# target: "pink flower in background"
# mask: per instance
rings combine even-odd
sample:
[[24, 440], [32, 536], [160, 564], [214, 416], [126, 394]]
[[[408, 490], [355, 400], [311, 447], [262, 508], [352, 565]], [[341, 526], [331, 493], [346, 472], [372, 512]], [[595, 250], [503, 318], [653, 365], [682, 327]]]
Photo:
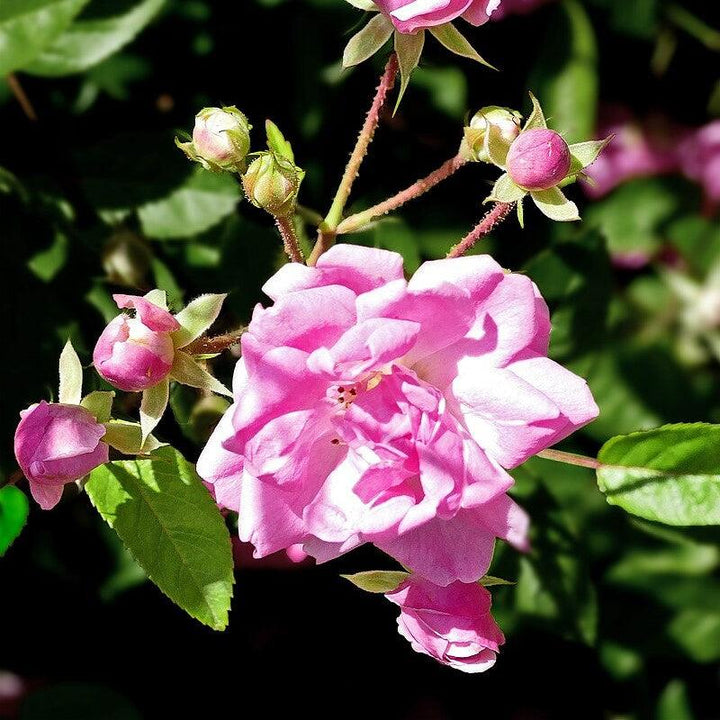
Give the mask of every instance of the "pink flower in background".
[[93, 355], [94, 367], [104, 379], [119, 389], [132, 392], [142, 391], [155, 385], [166, 377], [171, 370], [175, 351], [170, 333], [181, 327], [174, 316], [141, 296], [118, 295], [112, 296], [119, 308], [135, 308], [136, 318], [123, 313], [110, 322], [97, 341]]
[[408, 640], [416, 652], [426, 654], [444, 664], [467, 673], [483, 672], [494, 665], [499, 648], [504, 642], [503, 634], [490, 614], [491, 602], [490, 593], [477, 583], [465, 584], [456, 582], [446, 587], [439, 587], [416, 576], [411, 576], [394, 591], [386, 594], [387, 599], [400, 607], [401, 611], [398, 621], [399, 633]]
[[720, 205], [720, 120], [716, 120], [694, 132], [683, 142], [679, 149], [679, 158], [683, 173], [689, 178], [697, 182], [703, 187], [705, 195], [710, 204], [714, 206]]
[[488, 21], [490, 16], [501, 5], [501, 0], [376, 0], [376, 4], [382, 13], [389, 17], [398, 31], [402, 33], [413, 33], [419, 30], [447, 23], [457, 18], [461, 17], [473, 25], [480, 25]]
[[302, 541], [308, 553], [324, 562], [369, 540], [439, 584], [478, 579], [488, 567], [495, 536], [525, 548], [527, 518], [505, 493], [512, 481], [500, 466], [513, 467], [595, 417], [598, 412], [584, 381], [547, 359], [549, 325], [547, 309], [532, 282], [524, 276], [507, 274], [491, 258], [479, 256], [425, 263], [408, 283], [403, 276], [402, 257], [394, 253], [340, 244], [323, 255], [314, 269], [293, 263], [282, 268], [263, 288], [276, 303], [268, 309], [258, 307], [242, 342], [243, 356], [236, 369], [234, 387], [235, 403], [221, 421], [198, 462], [198, 473], [212, 485], [218, 502], [239, 512], [240, 539], [252, 542], [261, 557]]
[[62, 495], [64, 485], [82, 478], [99, 465], [108, 462], [109, 447], [101, 441], [106, 431], [90, 412], [81, 406], [61, 404], [49, 404], [43, 401], [21, 412], [21, 419], [15, 434], [14, 448], [18, 463], [29, 482], [32, 495], [43, 509], [50, 509], [58, 503]]

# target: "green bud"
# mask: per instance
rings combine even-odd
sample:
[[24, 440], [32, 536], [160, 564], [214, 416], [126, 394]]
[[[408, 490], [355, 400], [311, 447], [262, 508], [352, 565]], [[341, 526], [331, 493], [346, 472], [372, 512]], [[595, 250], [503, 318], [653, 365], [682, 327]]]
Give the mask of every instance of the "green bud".
[[108, 279], [111, 283], [136, 288], [144, 286], [146, 277], [152, 261], [152, 253], [148, 245], [141, 237], [126, 229], [121, 229], [112, 234], [105, 244], [102, 253], [102, 265]]
[[250, 134], [251, 126], [245, 116], [235, 106], [219, 108], [205, 108], [197, 114], [193, 133], [192, 142], [182, 143], [176, 139], [176, 144], [190, 159], [198, 162], [208, 170], [217, 171], [243, 172], [246, 167], [246, 158], [250, 149]]
[[300, 185], [304, 176], [303, 171], [287, 158], [270, 151], [266, 151], [258, 154], [249, 167], [243, 178], [243, 184], [247, 198], [256, 206], [277, 217], [285, 217], [291, 215], [295, 209]]
[[[469, 160], [492, 163], [491, 156], [497, 158], [498, 154], [506, 156], [510, 146], [520, 133], [522, 116], [516, 111], [507, 108], [496, 106], [484, 107], [474, 115], [464, 132], [464, 139], [461, 145], [461, 154]], [[490, 152], [489, 144], [492, 143], [494, 152]]]

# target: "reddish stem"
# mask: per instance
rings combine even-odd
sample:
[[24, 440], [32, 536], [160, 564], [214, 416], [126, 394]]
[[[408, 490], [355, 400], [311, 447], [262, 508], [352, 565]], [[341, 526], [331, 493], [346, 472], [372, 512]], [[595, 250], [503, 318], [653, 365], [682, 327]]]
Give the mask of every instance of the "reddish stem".
[[7, 77], [8, 86], [18, 102], [27, 118], [33, 122], [38, 122], [38, 117], [33, 105], [23, 88], [18, 78], [14, 73], [10, 73]]
[[292, 262], [304, 263], [304, 258], [301, 250], [293, 223], [291, 217], [275, 217], [276, 225], [282, 237], [285, 251]]
[[477, 242], [488, 234], [507, 217], [515, 203], [496, 203], [493, 208], [489, 211], [472, 231], [448, 252], [446, 258], [456, 258], [462, 256], [472, 248]]
[[229, 333], [212, 337], [203, 336], [198, 338], [188, 345], [182, 348], [183, 351], [191, 355], [206, 355], [219, 353], [239, 343], [246, 329], [244, 326], [238, 329]]

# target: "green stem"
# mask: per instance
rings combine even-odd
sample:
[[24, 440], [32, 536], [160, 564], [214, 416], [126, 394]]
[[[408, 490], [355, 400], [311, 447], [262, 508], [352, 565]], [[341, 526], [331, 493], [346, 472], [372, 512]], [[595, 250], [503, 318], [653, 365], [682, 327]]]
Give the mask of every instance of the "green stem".
[[679, 4], [675, 3], [670, 3], [665, 10], [667, 18], [679, 28], [683, 30], [695, 38], [709, 49], [715, 51], [720, 51], [720, 31], [716, 30], [694, 15]]
[[548, 449], [537, 453], [537, 456], [544, 459], [591, 469], [596, 470], [604, 466], [596, 459], [572, 453], [565, 452], [552, 449]]

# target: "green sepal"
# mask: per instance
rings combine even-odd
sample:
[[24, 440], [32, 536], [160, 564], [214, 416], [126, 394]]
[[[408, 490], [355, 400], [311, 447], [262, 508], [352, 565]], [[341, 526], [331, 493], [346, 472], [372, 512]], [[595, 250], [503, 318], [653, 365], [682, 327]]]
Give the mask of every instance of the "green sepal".
[[547, 122], [539, 102], [532, 92], [529, 93], [533, 108], [531, 113], [523, 129], [524, 131], [535, 128], [540, 128], [547, 129]]
[[480, 63], [494, 70], [497, 69], [481, 57], [464, 36], [451, 22], [445, 24], [429, 28], [430, 33], [447, 49], [456, 55], [470, 59]]
[[379, 12], [379, 9], [372, 0], [346, 0], [349, 4], [358, 9], [369, 12]]
[[425, 32], [421, 31], [413, 34], [404, 34], [396, 31], [394, 34], [394, 47], [398, 60], [401, 78], [401, 82], [399, 94], [397, 99], [394, 112], [396, 112], [407, 88], [412, 73], [418, 65], [423, 50], [425, 39]]
[[94, 391], [85, 396], [80, 403], [80, 405], [90, 411], [99, 423], [105, 423], [109, 421], [111, 417], [113, 401], [116, 393], [112, 391]]
[[80, 404], [82, 395], [83, 370], [78, 356], [70, 340], [68, 340], [61, 353], [59, 361], [59, 384], [58, 401], [62, 403], [76, 405]]
[[506, 139], [502, 137], [501, 129], [494, 125], [489, 124], [484, 139], [484, 148], [491, 163], [504, 170], [506, 169], [507, 156], [511, 145]]
[[346, 46], [343, 55], [343, 67], [347, 68], [361, 63], [368, 59], [382, 48], [390, 38], [394, 30], [392, 22], [381, 13], [372, 18], [365, 27], [352, 37]]
[[582, 171], [593, 163], [602, 151], [612, 140], [611, 136], [602, 140], [581, 142], [569, 145], [571, 157], [571, 165], [566, 179], [577, 177]]
[[142, 434], [142, 427], [138, 424], [120, 420], [113, 420], [104, 423], [106, 433], [102, 440], [109, 445], [125, 455], [131, 455], [148, 454], [163, 446], [151, 433], [143, 441]]
[[516, 210], [518, 222], [521, 228], [524, 229], [524, 207], [523, 202], [524, 198], [522, 198], [516, 202]]
[[527, 191], [515, 184], [507, 172], [497, 180], [490, 195], [486, 198], [485, 202], [495, 202], [510, 203], [519, 201], [527, 195]]
[[171, 378], [179, 383], [200, 389], [206, 390], [232, 398], [233, 394], [218, 380], [209, 373], [194, 360], [191, 356], [184, 352], [178, 351], [175, 355], [173, 366], [171, 372]]
[[168, 311], [167, 295], [166, 291], [158, 289], [153, 289], [144, 295], [144, 299], [162, 309]]
[[341, 577], [349, 581], [359, 588], [367, 592], [379, 594], [383, 594], [395, 591], [409, 576], [409, 573], [400, 571], [366, 571], [350, 575], [341, 575]]
[[227, 294], [204, 294], [192, 301], [181, 311], [174, 316], [180, 325], [180, 329], [170, 333], [175, 349], [187, 346], [205, 332], [217, 319]]
[[530, 192], [530, 195], [538, 208], [545, 216], [553, 220], [563, 222], [577, 221], [580, 220], [578, 209], [574, 202], [568, 200], [559, 188], [555, 187], [547, 190]]
[[268, 148], [277, 156], [283, 157], [294, 164], [295, 157], [290, 142], [287, 141], [282, 133], [275, 123], [268, 119], [265, 124], [266, 130]]
[[517, 584], [515, 582], [506, 580], [495, 576], [486, 575], [477, 582], [484, 587], [503, 586], [512, 586]]
[[169, 380], [166, 378], [154, 386], [143, 391], [140, 410], [140, 424], [142, 432], [141, 439], [143, 445], [145, 441], [157, 425], [162, 417], [167, 407], [169, 399]]

